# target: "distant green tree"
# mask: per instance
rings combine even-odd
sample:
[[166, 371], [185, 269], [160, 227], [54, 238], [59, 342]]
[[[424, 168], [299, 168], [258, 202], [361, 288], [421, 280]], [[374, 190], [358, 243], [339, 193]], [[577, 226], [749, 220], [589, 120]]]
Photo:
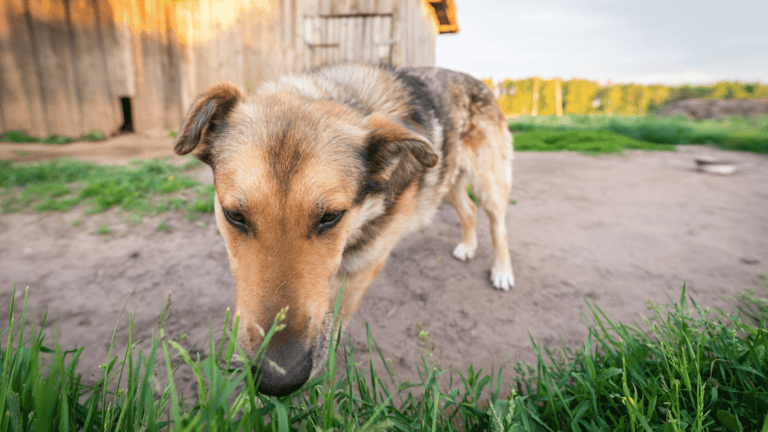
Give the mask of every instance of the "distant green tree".
[[688, 99], [697, 98], [703, 98], [710, 97], [714, 89], [714, 86], [695, 86], [685, 85], [681, 87], [672, 87], [670, 97], [664, 102], [671, 102]]
[[621, 102], [617, 110], [617, 114], [630, 115], [638, 115], [642, 114], [645, 107], [641, 106], [642, 92], [642, 86], [634, 84], [621, 86], [622, 93], [621, 98]]
[[751, 96], [755, 98], [766, 97], [768, 97], [768, 85], [763, 85], [757, 82], [754, 86]]
[[719, 99], [743, 99], [748, 98], [749, 94], [745, 89], [743, 85], [737, 82], [721, 82], [716, 84], [713, 92], [709, 96], [710, 98]]
[[590, 114], [596, 112], [596, 108], [593, 106], [593, 102], [597, 97], [599, 86], [596, 82], [590, 81], [583, 79], [573, 79], [563, 83], [563, 94], [564, 114], [574, 114], [578, 115], [585, 114]]
[[539, 110], [539, 115], [555, 115], [556, 111], [555, 88], [554, 80], [542, 80], [540, 87]]
[[512, 81], [513, 80], [504, 80], [502, 86], [507, 95], [502, 95], [500, 102], [502, 109], [507, 115], [530, 115], [532, 106], [534, 77], [528, 79]]
[[[664, 105], [675, 101], [694, 98], [738, 99], [768, 97], [768, 85], [758, 83], [721, 82], [714, 85], [685, 86], [646, 85], [630, 84], [601, 86], [596, 82], [583, 79], [572, 79], [562, 83], [563, 114], [582, 115], [600, 112], [608, 114], [635, 115], [644, 115], [657, 110]], [[539, 84], [538, 115], [552, 115], [556, 114], [555, 80], [543, 80], [539, 77], [518, 80], [506, 79], [499, 84], [500, 95], [498, 101], [503, 111], [509, 116], [530, 115], [533, 109], [533, 92], [537, 79]], [[493, 86], [491, 80], [485, 80], [486, 84]]]
[[615, 114], [619, 114], [622, 106], [623, 91], [621, 85], [613, 85], [605, 89], [607, 90], [602, 100], [602, 106], [605, 113], [609, 115]]
[[673, 92], [673, 89], [669, 87], [661, 85], [651, 85], [647, 87], [650, 94], [650, 102], [647, 108], [647, 112], [653, 112], [664, 104], [671, 96]]

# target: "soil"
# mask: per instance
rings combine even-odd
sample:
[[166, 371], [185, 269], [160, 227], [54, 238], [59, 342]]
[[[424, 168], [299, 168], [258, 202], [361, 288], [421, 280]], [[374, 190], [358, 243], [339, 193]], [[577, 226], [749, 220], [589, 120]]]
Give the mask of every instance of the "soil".
[[[460, 236], [460, 224], [454, 210], [443, 204], [429, 225], [400, 242], [346, 330], [358, 352], [365, 349], [366, 322], [385, 357], [391, 359], [398, 380], [416, 380], [424, 346], [418, 340], [419, 329], [428, 331], [434, 345], [434, 358], [448, 371], [496, 367], [519, 360], [535, 362], [532, 339], [549, 347], [581, 345], [588, 333], [582, 315], [590, 313], [587, 302], [595, 302], [608, 316], [629, 323], [649, 314], [647, 300], [665, 303], [679, 297], [683, 285], [700, 304], [732, 310], [733, 296], [746, 287], [757, 286], [759, 273], [768, 268], [768, 156], [730, 152], [697, 145], [680, 147], [678, 152], [630, 152], [623, 155], [587, 156], [569, 152], [515, 154], [515, 183], [506, 219], [517, 286], [509, 292], [495, 291], [488, 280], [492, 257], [487, 216], [481, 213], [478, 222], [479, 246], [475, 259], [463, 264], [450, 255]], [[65, 213], [0, 215], [0, 310], [8, 310], [15, 283], [18, 315], [25, 288], [29, 287], [29, 305], [39, 318], [48, 310], [48, 346], [56, 333], [64, 350], [85, 345], [79, 371], [89, 378], [106, 359], [114, 327], [125, 306], [115, 339], [115, 353], [121, 356], [127, 344], [129, 315], [134, 314], [133, 341], [151, 339], [164, 304], [171, 299], [171, 314], [165, 325], [166, 334], [174, 339], [188, 334], [186, 345], [206, 356], [210, 326], [220, 336], [226, 308], [234, 305], [234, 289], [225, 247], [211, 214], [194, 223], [176, 212], [145, 219], [144, 225], [128, 225], [116, 211], [86, 217], [80, 209]], [[86, 159], [119, 162], [127, 157], [171, 155], [171, 138], [129, 135], [101, 144], [74, 144], [60, 147], [0, 144], [0, 158], [35, 159], [70, 154]], [[737, 162], [737, 172], [729, 177], [695, 172], [695, 159], [704, 155]], [[114, 232], [106, 236], [93, 233], [105, 221]], [[180, 384], [195, 388], [187, 373]], [[205, 167], [197, 177], [211, 180]], [[170, 232], [155, 229], [164, 220]]]
[[695, 98], [672, 102], [665, 105], [658, 111], [657, 116], [668, 116], [672, 117], [681, 115], [698, 120], [705, 119], [721, 119], [728, 116], [742, 116], [749, 117], [764, 116], [768, 115], [768, 98], [744, 99], [714, 99]]

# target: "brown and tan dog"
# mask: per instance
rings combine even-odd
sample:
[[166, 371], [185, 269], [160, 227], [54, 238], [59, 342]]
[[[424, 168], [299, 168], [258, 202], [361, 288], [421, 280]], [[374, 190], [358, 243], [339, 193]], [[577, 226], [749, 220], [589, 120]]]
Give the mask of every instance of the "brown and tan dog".
[[404, 234], [425, 224], [443, 199], [457, 210], [462, 226], [462, 239], [452, 254], [461, 261], [473, 257], [476, 249], [476, 208], [464, 188], [468, 182], [490, 221], [494, 255], [490, 278], [495, 288], [507, 290], [515, 284], [509, 255], [505, 217], [512, 181], [513, 140], [490, 88], [468, 75], [437, 68], [408, 68], [397, 70], [383, 66], [341, 65], [280, 79], [247, 96], [230, 83], [213, 86], [193, 104], [177, 137], [174, 150], [179, 154], [193, 153], [213, 169], [216, 190], [215, 217], [227, 247], [236, 287], [235, 315], [241, 317], [238, 341], [252, 362], [278, 311], [289, 306], [285, 328], [275, 334], [264, 355], [271, 360], [259, 370], [261, 393], [283, 396], [297, 389], [323, 367], [329, 348], [333, 306], [343, 282], [341, 320], [348, 320], [386, 262], [392, 248]]

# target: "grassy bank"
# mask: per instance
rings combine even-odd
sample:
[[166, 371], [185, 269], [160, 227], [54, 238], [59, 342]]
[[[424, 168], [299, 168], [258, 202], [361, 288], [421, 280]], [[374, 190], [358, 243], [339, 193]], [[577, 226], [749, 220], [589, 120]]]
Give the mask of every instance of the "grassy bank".
[[[757, 321], [743, 321], [738, 314], [711, 313], [686, 297], [684, 287], [679, 300], [666, 306], [649, 303], [651, 313], [647, 331], [608, 319], [596, 304], [588, 302], [593, 314], [588, 337], [581, 349], [551, 351], [534, 344], [539, 359], [536, 365], [516, 365], [517, 377], [511, 382], [501, 382], [501, 371], [459, 371], [460, 386], [446, 388], [444, 371], [423, 361], [419, 383], [398, 383], [391, 373], [381, 377], [374, 372], [374, 358], [390, 370], [368, 329], [369, 364], [356, 363], [352, 345], [339, 345], [337, 333], [331, 344], [343, 352], [341, 365], [331, 355], [326, 374], [311, 381], [294, 395], [279, 399], [260, 395], [254, 391], [254, 378], [249, 370], [233, 369], [231, 361], [238, 348], [232, 341], [233, 334], [224, 330], [221, 345], [210, 341], [209, 357], [192, 356], [180, 343], [164, 338], [163, 320], [148, 352], [127, 351], [107, 358], [97, 383], [87, 385], [75, 370], [84, 348], [68, 351], [45, 348], [42, 331], [26, 326], [26, 302], [21, 316], [10, 318], [3, 334], [7, 342], [0, 346], [0, 430], [113, 430], [223, 430], [313, 431], [318, 430], [485, 431], [625, 430], [640, 431], [768, 431], [768, 312], [763, 303], [751, 304], [758, 312]], [[173, 377], [178, 359], [194, 372], [201, 390], [196, 398], [178, 393]], [[156, 369], [172, 377], [165, 385], [157, 386]], [[267, 339], [277, 330], [284, 315], [277, 317]], [[169, 304], [161, 315], [167, 318]]]
[[96, 130], [89, 132], [77, 138], [52, 134], [45, 138], [33, 137], [22, 131], [18, 130], [11, 130], [4, 134], [0, 135], [0, 142], [29, 143], [58, 144], [66, 144], [78, 141], [86, 141], [90, 142], [97, 141], [102, 141], [107, 137], [100, 131]]
[[641, 141], [608, 131], [544, 131], [535, 130], [527, 132], [515, 134], [514, 145], [516, 151], [536, 151], [543, 152], [569, 150], [591, 155], [607, 153], [617, 153], [628, 150], [675, 151], [676, 149], [673, 145], [657, 144]]
[[[554, 116], [522, 117], [508, 120], [510, 130], [518, 132], [537, 132], [562, 133], [579, 132], [584, 133], [609, 132], [646, 143], [644, 148], [652, 148], [654, 144], [698, 144], [709, 143], [727, 150], [747, 151], [759, 153], [768, 153], [768, 117], [750, 118], [733, 117], [717, 120], [693, 120], [682, 117], [628, 116], [588, 116], [564, 116], [559, 118]], [[527, 134], [519, 134], [516, 138], [524, 139]]]
[[128, 166], [102, 165], [70, 159], [57, 159], [28, 164], [0, 160], [0, 207], [4, 213], [32, 210], [43, 212], [48, 211], [67, 211], [79, 205], [84, 205], [88, 214], [100, 213], [113, 207], [118, 208], [135, 221], [140, 221], [144, 215], [153, 215], [172, 210], [184, 210], [191, 219], [202, 213], [213, 213], [213, 185], [204, 186], [190, 175], [189, 171], [202, 165], [191, 157], [187, 163], [177, 166], [161, 159], [134, 161]]

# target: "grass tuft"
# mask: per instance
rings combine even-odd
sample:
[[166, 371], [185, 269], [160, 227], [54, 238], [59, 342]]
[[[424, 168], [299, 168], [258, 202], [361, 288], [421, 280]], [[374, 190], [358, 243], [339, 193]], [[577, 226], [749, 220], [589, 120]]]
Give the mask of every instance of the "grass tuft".
[[105, 236], [110, 234], [114, 232], [114, 230], [109, 229], [107, 223], [102, 223], [94, 232], [94, 234], [99, 235], [103, 235]]
[[67, 211], [79, 205], [89, 205], [85, 212], [89, 214], [101, 213], [115, 206], [127, 214], [133, 223], [141, 222], [143, 215], [154, 215], [171, 210], [185, 210], [191, 219], [197, 219], [201, 213], [213, 213], [213, 185], [204, 186], [189, 175], [188, 171], [202, 165], [199, 161], [191, 160], [179, 167], [161, 159], [135, 161], [129, 166], [111, 166], [66, 159], [56, 159], [31, 164], [23, 164], [0, 160], [0, 205], [4, 213], [24, 211], [30, 209], [38, 211]]
[[676, 151], [675, 147], [671, 145], [649, 143], [631, 138], [609, 131], [532, 131], [515, 135], [515, 149], [519, 151], [554, 151], [571, 150], [586, 154], [618, 153], [628, 149], [667, 151]]
[[31, 143], [56, 144], [66, 144], [77, 141], [86, 141], [91, 142], [104, 140], [107, 137], [100, 131], [96, 130], [86, 133], [78, 138], [74, 138], [70, 137], [52, 134], [45, 138], [40, 138], [31, 136], [20, 130], [12, 130], [0, 135], [0, 142]]
[[[331, 354], [324, 375], [313, 379], [290, 397], [276, 398], [259, 395], [251, 368], [240, 369], [233, 366], [235, 353], [245, 356], [235, 342], [238, 322], [223, 331], [219, 343], [210, 338], [208, 355], [192, 354], [180, 342], [167, 337], [162, 326], [170, 313], [170, 299], [161, 314], [158, 331], [147, 353], [134, 348], [131, 322], [127, 347], [122, 356], [113, 355], [115, 329], [107, 358], [95, 383], [88, 384], [74, 371], [83, 348], [68, 351], [43, 346], [43, 330], [26, 329], [26, 299], [19, 318], [14, 318], [12, 299], [4, 348], [0, 344], [0, 430], [78, 430], [117, 431], [140, 430], [304, 431], [327, 430], [473, 431], [548, 431], [563, 430], [704, 431], [765, 430], [768, 426], [768, 316], [762, 308], [755, 326], [741, 321], [739, 315], [713, 314], [688, 298], [684, 287], [679, 300], [664, 306], [648, 302], [652, 315], [646, 323], [648, 330], [610, 320], [595, 303], [589, 303], [592, 320], [583, 348], [550, 350], [534, 343], [539, 361], [534, 365], [516, 364], [517, 377], [511, 383], [502, 383], [502, 367], [487, 374], [470, 366], [465, 374], [459, 371], [460, 385], [444, 387], [444, 372], [437, 363], [428, 365], [431, 343], [427, 332], [419, 333], [427, 355], [422, 357], [419, 383], [399, 383], [366, 325], [368, 363], [356, 362], [354, 343], [340, 344], [340, 331], [334, 334], [332, 352], [341, 351], [339, 364]], [[179, 393], [175, 385], [175, 372], [181, 367], [192, 369], [200, 389], [194, 399]], [[284, 309], [276, 318], [265, 339], [280, 329], [289, 311]], [[375, 372], [374, 361], [380, 361], [388, 374], [381, 376]]]
[[[532, 117], [528, 116], [508, 120], [510, 131], [523, 132], [515, 136], [516, 149], [524, 150], [516, 144], [530, 132], [610, 132], [647, 143], [675, 145], [684, 144], [704, 144], [709, 143], [726, 150], [748, 151], [758, 153], [768, 153], [768, 117], [747, 118], [739, 117], [730, 117], [722, 119], [694, 120], [683, 117], [657, 117], [652, 115], [640, 116], [605, 116], [572, 115], [563, 117], [545, 116]], [[572, 150], [580, 151], [577, 147]]]

